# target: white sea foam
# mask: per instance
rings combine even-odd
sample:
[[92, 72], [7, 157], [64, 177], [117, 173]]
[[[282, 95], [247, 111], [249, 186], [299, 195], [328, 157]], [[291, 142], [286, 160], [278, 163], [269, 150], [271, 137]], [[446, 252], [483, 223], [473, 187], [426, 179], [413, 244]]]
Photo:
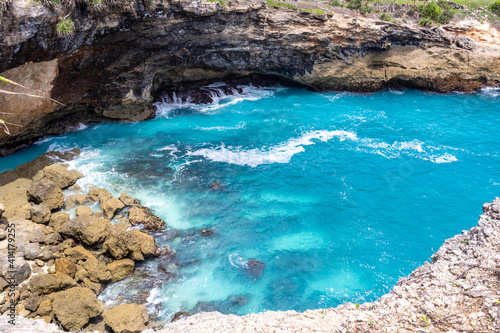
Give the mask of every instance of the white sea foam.
[[241, 129], [245, 129], [246, 128], [246, 124], [245, 122], [241, 122], [234, 126], [225, 126], [205, 127], [198, 127], [194, 129], [196, 129], [206, 131], [224, 131]]
[[483, 88], [480, 90], [480, 94], [483, 95], [490, 97], [499, 97], [500, 95], [500, 88], [496, 87], [485, 87], [487, 88]]
[[454, 162], [459, 160], [454, 156], [448, 153], [443, 154], [445, 155], [437, 156], [431, 156], [430, 159], [432, 162], [437, 163], [449, 163]]
[[282, 163], [289, 163], [292, 156], [305, 151], [304, 146], [315, 144], [314, 139], [326, 142], [334, 137], [338, 137], [340, 141], [349, 140], [358, 140], [356, 133], [340, 130], [329, 131], [322, 130], [320, 131], [313, 131], [304, 133], [298, 138], [291, 139], [286, 142], [268, 148], [254, 149], [227, 148], [223, 145], [216, 148], [206, 148], [197, 150], [187, 154], [195, 156], [202, 156], [216, 162], [223, 162], [240, 165], [247, 165], [253, 167], [263, 164]]
[[216, 83], [206, 87], [208, 92], [212, 98], [213, 102], [209, 104], [194, 104], [189, 97], [185, 100], [179, 97], [174, 92], [172, 98], [165, 98], [160, 102], [155, 103], [157, 110], [157, 116], [170, 117], [175, 109], [192, 109], [199, 112], [212, 113], [217, 110], [229, 106], [237, 104], [243, 101], [253, 101], [274, 96], [275, 92], [285, 89], [280, 87], [267, 88], [258, 88], [250, 85], [237, 87], [242, 89], [241, 93], [233, 89], [233, 95], [226, 95], [220, 87], [224, 85], [223, 83]]

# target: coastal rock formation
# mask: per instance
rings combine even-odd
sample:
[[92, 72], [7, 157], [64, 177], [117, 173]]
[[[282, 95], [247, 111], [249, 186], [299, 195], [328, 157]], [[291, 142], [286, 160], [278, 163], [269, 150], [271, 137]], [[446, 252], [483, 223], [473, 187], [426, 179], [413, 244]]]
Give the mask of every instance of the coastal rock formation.
[[[40, 91], [66, 105], [59, 105], [50, 100], [20, 96], [0, 96], [0, 100], [6, 110], [17, 110], [5, 117], [7, 121], [24, 126], [11, 128], [12, 136], [0, 133], [0, 154], [6, 154], [45, 135], [58, 134], [81, 123], [101, 121], [139, 121], [154, 117], [153, 101], [160, 100], [165, 93], [172, 99], [174, 93], [183, 100], [188, 94], [193, 102], [211, 102], [214, 90], [199, 88], [216, 81], [228, 82], [225, 93], [237, 92], [234, 86], [241, 83], [271, 84], [277, 82], [302, 85], [317, 90], [345, 90], [365, 92], [391, 87], [408, 87], [444, 92], [455, 90], [470, 91], [482, 87], [500, 85], [500, 46], [498, 30], [487, 23], [465, 23], [428, 28], [365, 18], [355, 13], [334, 12], [321, 15], [282, 7], [276, 8], [257, 0], [246, 1], [236, 0], [226, 1], [224, 6], [204, 0], [156, 1], [156, 7], [146, 11], [144, 1], [136, 0], [134, 14], [115, 7], [103, 7], [101, 13], [94, 13], [82, 3], [70, 12], [75, 24], [75, 35], [64, 38], [58, 37], [55, 27], [61, 14], [35, 2], [21, 1], [9, 2], [0, 28], [0, 69], [1, 75]], [[20, 92], [22, 88], [0, 83], [0, 88]]]
[[145, 329], [149, 319], [145, 306], [136, 304], [123, 304], [114, 307], [111, 309], [104, 311], [103, 315], [104, 321], [115, 333], [137, 333], [142, 331]]
[[[138, 230], [127, 231], [125, 225], [117, 225], [119, 238], [109, 219], [95, 217], [88, 214], [89, 207], [78, 205], [90, 199], [92, 203], [100, 200], [115, 201], [120, 208], [125, 206], [121, 200], [113, 197], [111, 193], [103, 189], [93, 188], [91, 194], [81, 194], [74, 196], [75, 210], [83, 213], [72, 219], [64, 211], [50, 211], [46, 204], [51, 204], [50, 192], [58, 199], [62, 187], [67, 188], [83, 175], [62, 165], [54, 166], [30, 162], [5, 175], [0, 175], [0, 179], [11, 179], [17, 176], [32, 175], [32, 179], [20, 178], [4, 185], [0, 189], [15, 189], [8, 195], [0, 194], [5, 205], [5, 216], [0, 221], [0, 230], [4, 231], [7, 225], [15, 226], [15, 239], [18, 251], [7, 251], [8, 241], [0, 237], [0, 314], [24, 316], [43, 319], [46, 323], [57, 322], [68, 331], [78, 331], [83, 328], [92, 330], [96, 328], [101, 331], [105, 331], [104, 320], [100, 316], [106, 308], [96, 297], [100, 294], [109, 283], [120, 281], [134, 273], [136, 261], [159, 254], [155, 239], [151, 236]], [[135, 332], [145, 328], [149, 318], [145, 307], [129, 303], [126, 307], [114, 308], [107, 312], [106, 319], [116, 332]], [[132, 257], [116, 260], [109, 253], [114, 251], [114, 245], [117, 252]], [[44, 203], [30, 206], [28, 197]], [[13, 214], [19, 207], [31, 214]], [[63, 196], [62, 203], [57, 202], [57, 207], [67, 206]], [[69, 193], [82, 190], [75, 186]], [[133, 202], [137, 201], [129, 196], [126, 201]], [[102, 247], [106, 241], [106, 250]], [[30, 165], [37, 168], [36, 172]], [[11, 311], [10, 304], [14, 304]]]

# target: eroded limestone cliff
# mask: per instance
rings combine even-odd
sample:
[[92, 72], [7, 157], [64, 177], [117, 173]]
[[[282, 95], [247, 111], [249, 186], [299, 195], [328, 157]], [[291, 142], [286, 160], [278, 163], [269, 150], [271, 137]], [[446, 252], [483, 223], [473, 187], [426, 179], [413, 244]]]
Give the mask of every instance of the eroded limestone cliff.
[[[139, 121], [154, 117], [153, 101], [165, 93], [184, 92], [201, 102], [208, 99], [195, 88], [217, 81], [243, 82], [265, 80], [300, 84], [316, 90], [345, 90], [367, 92], [390, 87], [409, 87], [444, 92], [455, 90], [468, 92], [481, 87], [500, 85], [500, 33], [496, 28], [477, 22], [430, 28], [402, 25], [365, 18], [356, 14], [337, 13], [321, 15], [280, 7], [274, 8], [259, 0], [242, 1], [238, 0], [229, 1], [226, 6], [204, 0], [164, 0], [154, 9], [146, 11], [141, 0], [137, 0], [134, 14], [115, 8], [108, 8], [99, 13], [92, 13], [83, 5], [75, 7], [71, 13], [76, 27], [74, 36], [62, 38], [56, 34], [56, 25], [62, 14], [27, 0], [12, 1], [0, 22], [0, 71], [3, 76], [40, 90], [66, 105], [61, 106], [49, 101], [22, 96], [0, 95], [0, 101], [5, 120], [24, 126], [12, 128], [12, 137], [0, 133], [0, 154], [6, 154], [45, 135], [61, 133], [80, 122], [110, 121]], [[13, 89], [2, 82], [0, 89]]]

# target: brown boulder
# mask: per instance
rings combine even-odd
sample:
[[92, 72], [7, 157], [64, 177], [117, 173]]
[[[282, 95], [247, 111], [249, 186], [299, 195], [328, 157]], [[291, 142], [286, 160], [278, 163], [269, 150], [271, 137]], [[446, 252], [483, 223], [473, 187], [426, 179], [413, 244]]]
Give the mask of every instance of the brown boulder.
[[118, 199], [123, 202], [126, 206], [130, 206], [139, 205], [140, 203], [141, 202], [131, 196], [124, 192], [123, 192]]
[[104, 240], [108, 233], [112, 223], [108, 220], [89, 216], [80, 216], [62, 224], [57, 231], [63, 236], [70, 237], [86, 245], [91, 246]]
[[118, 260], [111, 263], [107, 265], [107, 267], [111, 274], [112, 278], [111, 282], [116, 282], [121, 280], [129, 276], [134, 273], [135, 264], [133, 260], [129, 259], [121, 259], [123, 260]]
[[89, 322], [90, 319], [99, 316], [103, 311], [103, 307], [101, 303], [90, 289], [79, 287], [75, 287], [67, 290], [55, 293], [49, 295], [49, 299], [51, 300], [55, 318], [58, 320], [65, 329], [72, 331], [78, 331]]
[[52, 311], [52, 305], [51, 301], [47, 299], [48, 300], [45, 300], [40, 303], [36, 312], [37, 315], [42, 316], [42, 317], [51, 315]]
[[67, 258], [63, 258], [57, 259], [55, 261], [55, 270], [56, 274], [65, 275], [67, 275], [74, 279], [77, 268], [75, 260], [71, 258]]
[[62, 189], [64, 189], [75, 184], [77, 180], [85, 176], [79, 172], [75, 170], [69, 170], [64, 166], [60, 164], [53, 164], [42, 169], [43, 173], [43, 177], [52, 181], [58, 185]]
[[0, 187], [0, 201], [4, 206], [4, 212], [2, 216], [8, 219], [30, 219], [30, 210], [31, 206], [29, 202], [26, 193], [32, 181], [23, 178], [19, 178], [19, 179]]
[[146, 329], [146, 326], [149, 321], [149, 317], [145, 306], [132, 303], [128, 304], [124, 304], [116, 306], [111, 309], [106, 309], [103, 314], [104, 322], [116, 333], [133, 333], [140, 332]]
[[52, 214], [48, 225], [54, 229], [57, 232], [61, 225], [70, 220], [69, 216], [70, 215], [64, 212], [57, 212]]
[[165, 222], [160, 218], [152, 213], [150, 209], [144, 206], [135, 206], [130, 208], [129, 213], [129, 222], [133, 225], [143, 224], [145, 229], [157, 231], [161, 230], [165, 228]]
[[45, 294], [49, 294], [61, 290], [76, 286], [76, 281], [70, 277], [66, 275], [46, 274], [40, 274], [32, 277], [29, 282], [29, 288], [32, 293]]
[[112, 197], [112, 198], [104, 202], [101, 202], [101, 210], [102, 208], [104, 218], [111, 219], [115, 216], [116, 213], [125, 207], [125, 206], [123, 202], [116, 198]]
[[61, 189], [57, 184], [52, 181], [45, 178], [38, 180], [33, 180], [30, 185], [27, 191], [29, 201], [39, 204], [44, 203], [50, 210], [54, 210], [62, 208], [64, 204], [64, 196]]
[[112, 198], [112, 194], [108, 191], [102, 188], [99, 188], [95, 186], [93, 186], [89, 191], [89, 195], [98, 197], [100, 202], [102, 203], [107, 201]]
[[93, 216], [93, 212], [91, 208], [87, 206], [78, 206], [75, 211], [75, 214], [78, 218], [78, 216]]
[[51, 211], [46, 205], [42, 203], [42, 204], [32, 206], [30, 210], [30, 215], [33, 222], [42, 224], [46, 224], [50, 221], [51, 215]]
[[56, 245], [62, 242], [62, 238], [60, 234], [56, 232], [55, 233], [51, 233], [44, 239], [43, 243], [47, 244], [48, 245]]
[[97, 259], [93, 256], [79, 262], [82, 267], [86, 270], [89, 278], [93, 282], [99, 283], [102, 282], [107, 282], [111, 281], [112, 277], [110, 272], [106, 265]]
[[136, 230], [130, 231], [126, 231], [125, 226], [117, 224], [113, 226], [102, 247], [112, 255], [116, 259], [129, 258], [135, 260], [144, 260], [145, 257], [158, 256], [158, 248], [153, 237]]

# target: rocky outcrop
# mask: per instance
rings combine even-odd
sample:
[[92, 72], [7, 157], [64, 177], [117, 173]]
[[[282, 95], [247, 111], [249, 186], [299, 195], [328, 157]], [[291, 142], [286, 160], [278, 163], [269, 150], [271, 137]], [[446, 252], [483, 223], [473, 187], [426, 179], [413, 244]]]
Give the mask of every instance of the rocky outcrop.
[[[109, 283], [120, 281], [134, 273], [136, 261], [159, 254], [155, 238], [139, 230], [126, 231], [126, 225], [112, 226], [109, 219], [92, 216], [92, 209], [79, 203], [98, 202], [111, 202], [111, 213], [104, 207], [112, 217], [118, 209], [125, 207], [123, 202], [104, 189], [92, 188], [92, 194], [83, 194], [78, 186], [71, 185], [82, 175], [61, 165], [56, 166], [30, 162], [31, 168], [25, 164], [7, 175], [33, 175], [31, 179], [20, 178], [0, 187], [0, 196], [5, 204], [5, 217], [0, 218], [0, 231], [4, 232], [0, 240], [0, 314], [15, 314], [32, 318], [42, 318], [46, 323], [57, 322], [66, 330], [77, 331], [82, 329], [106, 331], [104, 319], [100, 316], [105, 309], [104, 305], [96, 298]], [[144, 306], [129, 303], [126, 311], [114, 309], [106, 315], [109, 325], [115, 326], [115, 332], [133, 332], [144, 329], [149, 319]], [[71, 220], [68, 213], [61, 211], [51, 211], [46, 205], [53, 207], [51, 193], [57, 198], [57, 207], [68, 207], [68, 201], [59, 202], [60, 190], [73, 186], [68, 191], [80, 194], [72, 195], [72, 202], [77, 206], [75, 210], [78, 216]], [[15, 225], [15, 239], [18, 251], [8, 249], [4, 229], [8, 225]], [[128, 195], [124, 200], [131, 203], [138, 201]], [[116, 260], [112, 254], [123, 254], [124, 258]], [[36, 205], [27, 199], [40, 202]], [[102, 210], [94, 215], [103, 215]], [[4, 330], [0, 322], [0, 332]], [[2, 192], [5, 188], [10, 192]], [[10, 304], [14, 304], [11, 311]]]
[[[259, 0], [243, 1], [238, 0], [224, 1], [225, 6], [204, 0], [158, 1], [155, 8], [145, 12], [144, 1], [135, 0], [135, 16], [113, 6], [93, 15], [83, 2], [70, 13], [77, 27], [73, 37], [63, 38], [58, 36], [55, 28], [60, 14], [32, 1], [22, 0], [9, 3], [0, 27], [0, 69], [6, 77], [30, 86], [65, 104], [61, 106], [47, 99], [36, 99], [24, 96], [0, 96], [0, 101], [7, 110], [16, 110], [5, 119], [24, 127], [12, 127], [12, 137], [0, 133], [0, 153], [5, 154], [45, 135], [60, 133], [80, 122], [111, 121], [140, 121], [154, 116], [153, 101], [168, 93], [189, 94], [195, 102], [211, 102], [210, 91], [197, 88], [215, 81], [226, 81], [234, 84], [252, 81], [263, 84], [281, 82], [300, 84], [318, 90], [373, 91], [389, 87], [407, 87], [446, 92], [454, 90], [469, 91], [486, 86], [498, 86], [500, 82], [500, 50], [498, 30], [487, 23], [461, 24], [428, 28], [368, 19], [353, 13], [337, 12], [321, 15], [280, 7], [272, 7]], [[21, 89], [1, 82], [0, 89]]]
[[145, 305], [129, 304], [123, 304], [114, 307], [108, 310], [105, 310], [103, 314], [104, 322], [116, 333], [138, 333], [146, 329], [146, 325], [149, 320]]

